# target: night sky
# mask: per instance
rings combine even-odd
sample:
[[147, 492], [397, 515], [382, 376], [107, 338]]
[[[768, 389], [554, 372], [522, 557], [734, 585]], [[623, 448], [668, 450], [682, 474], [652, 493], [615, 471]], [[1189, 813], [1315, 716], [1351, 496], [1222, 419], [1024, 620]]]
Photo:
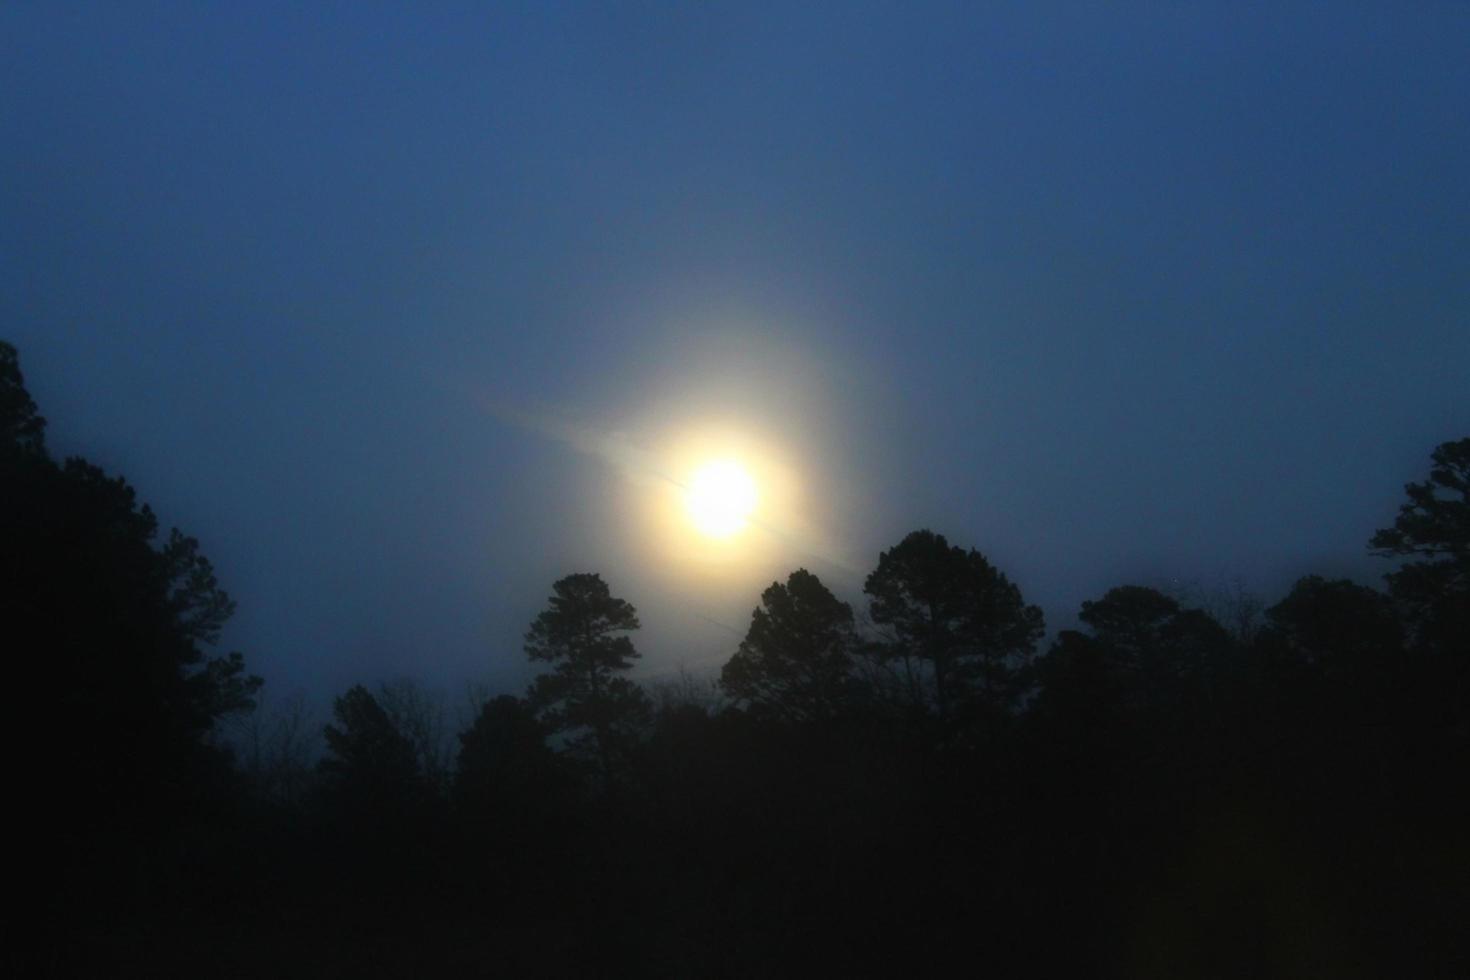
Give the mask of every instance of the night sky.
[[[830, 4], [408, 5], [397, 11], [344, 5], [9, 4], [0, 9], [0, 337], [15, 343], [57, 455], [80, 454], [128, 478], [162, 518], [197, 536], [240, 609], [224, 638], [276, 692], [328, 693], [405, 674], [447, 690], [470, 678], [518, 691], [529, 675], [520, 639], [559, 576], [596, 570], [642, 613], [642, 678], [717, 668], [734, 649], [765, 584], [805, 565], [855, 605], [879, 553], [922, 526], [986, 553], [1060, 629], [1109, 586], [1243, 583], [1271, 602], [1309, 571], [1375, 582], [1387, 566], [1366, 552], [1438, 445], [1470, 431], [1470, 4]], [[677, 505], [681, 466], [706, 451], [738, 453], [759, 471], [765, 511], [719, 554], [694, 539]]]

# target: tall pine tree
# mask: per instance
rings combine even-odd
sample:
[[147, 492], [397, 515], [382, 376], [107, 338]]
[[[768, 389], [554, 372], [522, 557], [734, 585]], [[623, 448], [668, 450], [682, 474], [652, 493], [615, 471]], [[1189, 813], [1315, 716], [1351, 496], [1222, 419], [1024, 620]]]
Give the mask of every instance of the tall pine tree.
[[531, 661], [549, 664], [552, 670], [537, 677], [527, 694], [540, 719], [551, 732], [562, 737], [563, 751], [592, 765], [603, 779], [612, 779], [638, 735], [647, 726], [652, 709], [642, 689], [622, 675], [640, 657], [627, 633], [640, 627], [634, 606], [612, 594], [598, 574], [572, 574], [554, 583], [548, 608], [537, 616], [525, 638], [525, 651]]

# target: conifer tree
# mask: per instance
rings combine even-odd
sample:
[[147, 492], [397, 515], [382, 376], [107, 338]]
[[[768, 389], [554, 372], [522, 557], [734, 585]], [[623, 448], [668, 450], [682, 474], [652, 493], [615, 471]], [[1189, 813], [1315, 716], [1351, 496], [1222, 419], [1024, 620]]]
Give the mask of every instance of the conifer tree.
[[598, 574], [572, 574], [554, 583], [548, 608], [537, 616], [525, 638], [525, 651], [530, 661], [549, 664], [552, 670], [537, 677], [527, 697], [550, 732], [562, 736], [564, 751], [593, 765], [604, 779], [611, 777], [650, 717], [651, 707], [642, 690], [622, 674], [640, 657], [627, 633], [640, 628], [634, 606], [612, 594]]

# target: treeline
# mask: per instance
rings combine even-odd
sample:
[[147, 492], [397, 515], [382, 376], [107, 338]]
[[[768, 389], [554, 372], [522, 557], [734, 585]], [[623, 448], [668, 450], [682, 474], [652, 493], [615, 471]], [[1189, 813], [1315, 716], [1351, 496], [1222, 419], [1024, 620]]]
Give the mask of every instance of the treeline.
[[1047, 642], [1043, 613], [979, 552], [920, 529], [880, 554], [856, 611], [804, 568], [767, 587], [717, 683], [635, 684], [637, 611], [594, 573], [563, 577], [526, 633], [524, 654], [543, 669], [527, 692], [480, 697], [456, 734], [443, 707], [412, 686], [354, 687], [337, 698], [316, 759], [305, 713], [289, 707], [265, 727], [242, 657], [206, 655], [233, 608], [194, 542], [176, 531], [159, 544], [155, 518], [124, 483], [81, 461], [52, 461], [12, 348], [0, 344], [0, 434], [4, 471], [4, 621], [22, 692], [45, 692], [16, 719], [24, 832], [40, 859], [22, 883], [39, 920], [10, 945], [28, 973], [283, 976], [596, 975], [717, 976], [927, 974], [956, 968], [999, 975], [1238, 976], [1465, 975], [1470, 873], [1470, 438], [1440, 445], [1391, 526], [1371, 535], [1370, 549], [1394, 561], [1385, 591], [1308, 575], [1269, 609], [1238, 602], [1226, 620], [1151, 588], [1123, 585], [1081, 606], [1080, 625]]

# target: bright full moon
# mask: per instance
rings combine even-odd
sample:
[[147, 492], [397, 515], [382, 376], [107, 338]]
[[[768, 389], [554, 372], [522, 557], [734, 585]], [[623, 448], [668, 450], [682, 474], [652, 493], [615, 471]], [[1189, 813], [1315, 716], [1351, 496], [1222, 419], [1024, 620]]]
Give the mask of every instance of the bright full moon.
[[725, 539], [743, 529], [754, 509], [757, 501], [756, 486], [748, 472], [739, 464], [730, 460], [719, 460], [704, 464], [694, 473], [689, 482], [686, 495], [686, 505], [690, 518], [697, 529], [706, 536]]

